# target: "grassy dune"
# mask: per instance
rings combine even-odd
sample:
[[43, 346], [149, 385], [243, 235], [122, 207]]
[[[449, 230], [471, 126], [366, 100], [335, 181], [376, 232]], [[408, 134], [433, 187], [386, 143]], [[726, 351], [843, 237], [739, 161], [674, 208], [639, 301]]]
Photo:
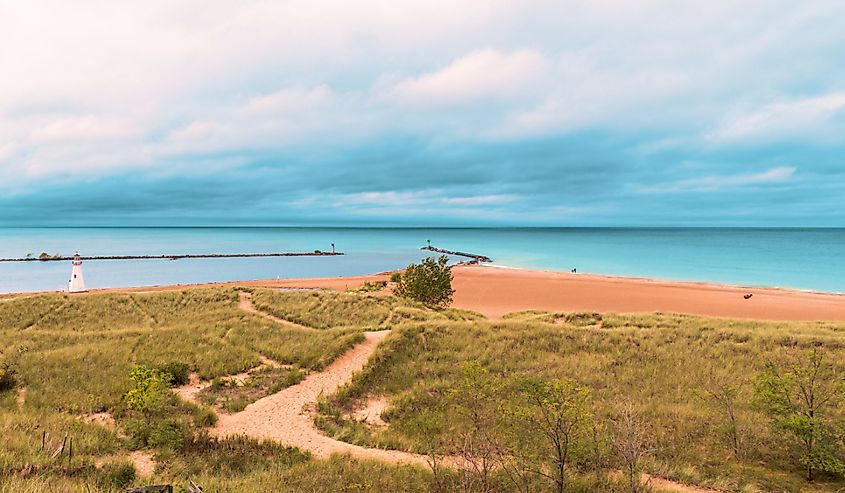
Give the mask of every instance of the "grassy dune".
[[[245, 388], [209, 390], [207, 401], [236, 409], [247, 402], [296, 382], [301, 374], [319, 370], [362, 339], [364, 330], [393, 329], [365, 370], [335, 396], [321, 404], [316, 424], [328, 434], [353, 443], [425, 453], [453, 433], [462, 418], [448, 403], [459, 388], [466, 362], [475, 362], [502, 384], [494, 404], [504, 413], [517, 394], [512, 379], [534, 377], [544, 381], [564, 377], [588, 389], [596, 423], [605, 423], [628, 401], [645, 422], [651, 454], [643, 463], [645, 471], [668, 478], [727, 491], [840, 491], [845, 482], [822, 474], [813, 485], [806, 482], [783, 433], [774, 431], [754, 399], [752, 381], [766, 363], [821, 346], [838, 368], [845, 369], [845, 325], [826, 323], [767, 323], [663, 314], [643, 315], [519, 312], [495, 324], [474, 313], [451, 309], [435, 311], [394, 298], [340, 292], [250, 290], [255, 308], [306, 327], [285, 326], [239, 309], [237, 289], [199, 288], [181, 291], [136, 294], [44, 295], [17, 298], [0, 303], [0, 364], [16, 369], [16, 386], [0, 392], [0, 492], [119, 491], [123, 486], [172, 481], [183, 485], [189, 476], [210, 491], [480, 491], [480, 485], [451, 470], [434, 477], [429, 471], [341, 457], [319, 461], [294, 448], [243, 438], [209, 439], [202, 430], [214, 421], [213, 410], [183, 403], [171, 395], [165, 403], [165, 415], [149, 425], [126, 407], [122, 397], [132, 385], [127, 374], [136, 364], [156, 368], [178, 361], [208, 380], [247, 371], [267, 358], [292, 367], [255, 373], [255, 381]], [[702, 395], [716, 381], [738, 386], [737, 407], [741, 455], [733, 457], [722, 410]], [[572, 464], [569, 491], [624, 491], [621, 482], [593, 474], [580, 455]], [[152, 480], [127, 477], [129, 451], [141, 448], [154, 455], [159, 466]], [[391, 404], [382, 416], [389, 426], [373, 426], [351, 416], [373, 397], [386, 398]], [[55, 450], [66, 432], [74, 438], [74, 458], [70, 466], [39, 450], [44, 431], [49, 432], [48, 449]], [[92, 413], [108, 413], [117, 421], [114, 427], [84, 421]], [[491, 491], [512, 491], [514, 487], [497, 472]], [[603, 446], [605, 468], [621, 468]], [[26, 388], [25, 403], [19, 409], [18, 392]], [[544, 491], [548, 484], [536, 483], [534, 491]]]
[[[264, 357], [290, 367], [281, 374], [258, 372], [238, 399], [255, 399], [249, 392], [271, 393], [296, 382], [302, 374], [320, 369], [363, 339], [362, 331], [383, 324], [395, 309], [409, 309], [420, 319], [445, 316], [393, 300], [382, 302], [361, 295], [341, 293], [317, 293], [323, 312], [312, 311], [311, 293], [251, 290], [267, 312], [288, 315], [315, 329], [289, 328], [239, 309], [237, 289], [200, 288], [181, 291], [129, 294], [95, 294], [76, 296], [49, 294], [16, 298], [0, 303], [0, 363], [15, 369], [16, 387], [0, 392], [0, 491], [118, 491], [125, 484], [173, 481], [182, 484], [189, 475], [212, 491], [278, 491], [280, 476], [288, 478], [289, 491], [339, 491], [357, 475], [365, 491], [379, 491], [391, 484], [397, 489], [427, 489], [426, 472], [417, 470], [402, 472], [386, 465], [340, 459], [329, 462], [314, 461], [296, 449], [245, 439], [219, 441], [203, 437], [203, 428], [213, 422], [213, 411], [185, 403], [172, 396], [164, 403], [166, 415], [142, 444], [134, 435], [140, 420], [128, 410], [122, 398], [132, 385], [127, 374], [135, 366], [161, 367], [173, 362], [183, 363], [205, 380], [228, 376], [256, 367]], [[141, 448], [156, 456], [158, 467], [154, 481], [121, 477], [130, 451]], [[73, 461], [51, 458], [66, 433], [73, 438]], [[106, 413], [117, 421], [115, 427], [85, 422], [92, 413]], [[46, 453], [40, 449], [44, 432], [49, 433]], [[19, 409], [18, 392], [25, 388], [25, 401]]]
[[[769, 323], [715, 319], [678, 315], [561, 314], [530, 312], [510, 315], [504, 323], [432, 322], [408, 326], [394, 332], [371, 360], [371, 365], [331, 400], [322, 404], [318, 424], [324, 431], [346, 441], [380, 447], [427, 452], [433, 433], [454, 434], [451, 424], [460, 420], [453, 409], [442, 404], [461, 377], [462, 363], [476, 360], [495, 377], [533, 376], [544, 380], [565, 377], [591, 390], [593, 410], [600, 424], [613, 415], [621, 402], [630, 401], [643, 419], [655, 450], [645, 469], [663, 477], [729, 491], [838, 491], [845, 483], [829, 476], [818, 480], [812, 488], [802, 479], [802, 469], [791, 457], [783, 432], [771, 430], [768, 419], [754, 403], [751, 381], [768, 360], [777, 360], [820, 344], [839, 368], [845, 370], [845, 325], [822, 323]], [[729, 382], [740, 387], [737, 399], [741, 457], [734, 458], [724, 429], [725, 415], [717, 405], [700, 395], [715, 382]], [[383, 415], [389, 427], [372, 427], [348, 417], [354, 408], [374, 396], [385, 397], [393, 404]], [[498, 397], [504, 405], [514, 397], [506, 387]]]

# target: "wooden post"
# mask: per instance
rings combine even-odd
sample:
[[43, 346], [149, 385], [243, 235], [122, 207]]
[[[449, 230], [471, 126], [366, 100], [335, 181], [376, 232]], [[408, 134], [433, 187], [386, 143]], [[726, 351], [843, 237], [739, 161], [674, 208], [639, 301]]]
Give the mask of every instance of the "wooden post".
[[42, 432], [41, 451], [43, 452], [45, 449], [48, 433], [46, 430]]
[[60, 456], [63, 452], [65, 448], [68, 437], [68, 433], [66, 432], [63, 440], [61, 445], [54, 453], [51, 457], [51, 459], [55, 459]]
[[70, 468], [72, 460], [73, 450], [73, 439], [74, 438], [70, 437], [69, 441], [69, 445], [68, 464], [68, 468]]

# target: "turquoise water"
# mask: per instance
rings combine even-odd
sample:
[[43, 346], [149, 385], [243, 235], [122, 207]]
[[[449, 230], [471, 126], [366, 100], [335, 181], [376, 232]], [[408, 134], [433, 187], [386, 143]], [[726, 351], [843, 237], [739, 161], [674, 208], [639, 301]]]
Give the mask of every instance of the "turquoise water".
[[[359, 275], [391, 270], [420, 260], [425, 254], [418, 249], [430, 239], [433, 245], [491, 256], [495, 264], [505, 266], [590, 273], [763, 286], [774, 286], [845, 293], [845, 229], [625, 228], [489, 228], [483, 229], [385, 228], [0, 228], [0, 257], [22, 257], [29, 253], [73, 254], [77, 250], [84, 255], [230, 253], [330, 250], [332, 241], [346, 256], [330, 257], [111, 261], [87, 261], [83, 267], [88, 288], [141, 286], [292, 277]], [[0, 292], [14, 292], [65, 289], [71, 267], [69, 262], [0, 263]]]

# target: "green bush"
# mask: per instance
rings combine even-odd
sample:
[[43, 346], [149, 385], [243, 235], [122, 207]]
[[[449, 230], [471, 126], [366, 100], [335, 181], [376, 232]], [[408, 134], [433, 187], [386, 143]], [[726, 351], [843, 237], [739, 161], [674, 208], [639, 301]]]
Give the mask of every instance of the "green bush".
[[390, 277], [390, 282], [394, 283], [398, 283], [400, 282], [402, 277], [401, 273], [397, 271], [398, 272], [393, 272]]
[[143, 419], [132, 418], [125, 421], [124, 429], [130, 440], [130, 447], [137, 449], [152, 447], [156, 447], [164, 449], [178, 449], [183, 443], [191, 438], [193, 432], [189, 424], [182, 419], [166, 418], [150, 422]]
[[119, 463], [110, 463], [103, 466], [98, 475], [96, 481], [99, 487], [106, 489], [121, 489], [130, 485], [136, 478], [136, 470], [134, 465], [129, 462], [121, 462]]
[[188, 364], [177, 362], [171, 362], [158, 368], [158, 371], [164, 374], [168, 374], [171, 376], [170, 383], [171, 386], [179, 386], [187, 384], [189, 382], [190, 372], [190, 368]]
[[423, 303], [427, 305], [440, 306], [446, 306], [451, 303], [454, 290], [451, 285], [453, 277], [447, 256], [441, 256], [436, 260], [430, 257], [425, 259], [419, 264], [413, 264], [409, 265], [397, 285], [395, 291], [396, 295]]
[[16, 380], [15, 376], [16, 372], [14, 368], [8, 363], [3, 363], [5, 364], [0, 365], [0, 392], [10, 390], [14, 388], [16, 384]]
[[151, 426], [148, 442], [148, 446], [167, 449], [179, 449], [193, 434], [191, 429], [184, 421], [173, 419], [164, 419]]
[[209, 408], [201, 406], [196, 406], [192, 412], [194, 425], [199, 428], [213, 427], [217, 422], [218, 418], [215, 412]]

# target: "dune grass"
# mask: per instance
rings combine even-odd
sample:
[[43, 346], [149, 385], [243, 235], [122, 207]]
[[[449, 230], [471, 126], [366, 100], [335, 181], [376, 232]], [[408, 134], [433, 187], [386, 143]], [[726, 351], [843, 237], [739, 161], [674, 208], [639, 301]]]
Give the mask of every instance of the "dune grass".
[[[449, 425], [459, 418], [443, 402], [454, 389], [465, 361], [477, 361], [494, 376], [506, 378], [521, 376], [570, 379], [591, 390], [593, 409], [600, 423], [614, 414], [621, 402], [629, 400], [646, 422], [655, 452], [646, 465], [649, 471], [664, 477], [731, 491], [757, 488], [762, 491], [797, 491], [809, 487], [802, 479], [801, 469], [790, 456], [781, 432], [769, 428], [767, 417], [754, 405], [751, 381], [767, 362], [820, 344], [829, 354], [829, 359], [845, 371], [845, 342], [842, 323], [767, 323], [663, 314], [646, 315], [580, 314], [525, 312], [506, 317], [503, 323], [432, 322], [406, 326], [393, 332], [380, 347], [368, 367], [332, 398], [322, 403], [318, 426], [342, 440], [365, 445], [425, 452], [430, 441], [421, 436], [421, 423], [444, 423], [439, 432], [450, 433]], [[742, 457], [733, 458], [724, 432], [724, 416], [718, 406], [699, 395], [713, 381], [729, 381], [739, 386], [738, 404]], [[352, 409], [374, 395], [388, 398], [392, 405], [383, 415], [390, 426], [371, 428], [349, 417]], [[814, 485], [822, 491], [835, 491], [845, 485], [843, 481], [827, 477]], [[502, 410], [511, 398], [506, 392], [501, 396]], [[845, 422], [845, 407], [839, 406], [840, 422]]]
[[394, 297], [368, 295], [359, 293], [318, 290], [303, 290], [282, 292], [267, 290], [254, 290], [252, 300], [257, 308], [280, 318], [303, 325], [323, 329], [352, 326], [368, 330], [377, 330], [411, 320], [479, 320], [485, 318], [481, 315], [470, 311], [452, 309], [431, 309], [410, 301]]
[[[157, 460], [156, 479], [181, 483], [187, 475], [205, 481], [213, 491], [236, 491], [234, 484], [251, 491], [277, 491], [279, 474], [300, 485], [285, 491], [338, 491], [347, 474], [361, 477], [358, 491], [380, 491], [385, 484], [424, 492], [430, 488], [429, 476], [419, 469], [395, 474], [392, 466], [341, 459], [332, 462], [314, 461], [297, 449], [242, 438], [215, 440], [203, 435], [202, 428], [214, 422], [212, 410], [181, 402], [171, 395], [164, 401], [163, 415], [150, 424], [128, 409], [122, 398], [132, 385], [127, 375], [136, 364], [158, 369], [174, 363], [184, 364], [204, 379], [217, 379], [256, 367], [265, 357], [289, 367], [258, 372], [245, 395], [222, 396], [234, 408], [295, 383], [307, 372], [321, 369], [363, 339], [363, 330], [387, 326], [393, 313], [402, 313], [396, 320], [475, 317], [453, 309], [435, 312], [393, 299], [386, 300], [342, 293], [318, 293], [316, 303], [311, 293], [278, 293], [268, 290], [252, 290], [267, 312], [284, 314], [318, 330], [285, 326], [238, 309], [238, 291], [225, 288], [195, 288], [186, 290], [131, 294], [45, 295], [12, 298], [0, 304], [0, 362], [15, 369], [15, 387], [0, 394], [0, 491], [118, 491], [127, 479], [128, 453], [136, 447], [147, 447]], [[73, 462], [67, 464], [67, 452], [53, 460], [52, 456], [66, 434], [74, 440]], [[85, 422], [96, 412], [114, 418], [115, 426]], [[50, 433], [46, 451], [40, 449], [44, 431]], [[25, 388], [25, 399], [21, 407], [17, 395]], [[371, 472], [376, 471], [381, 479], [370, 483]], [[308, 481], [296, 479], [300, 473], [312, 475]], [[130, 484], [150, 483], [135, 477]]]
[[[839, 367], [845, 369], [845, 325], [832, 323], [768, 323], [667, 314], [629, 315], [529, 311], [511, 314], [495, 324], [475, 313], [452, 309], [435, 310], [392, 297], [356, 292], [251, 290], [254, 307], [307, 327], [285, 326], [239, 309], [236, 288], [196, 288], [179, 291], [129, 294], [43, 295], [13, 298], [0, 304], [0, 362], [15, 368], [16, 387], [0, 394], [0, 492], [118, 491], [126, 484], [169, 482], [184, 485], [189, 476], [210, 491], [478, 491], [477, 486], [455, 471], [440, 471], [436, 478], [427, 470], [342, 457], [316, 461], [297, 449], [244, 438], [213, 440], [202, 432], [213, 420], [210, 409], [180, 403], [171, 395], [166, 406], [168, 416], [155, 428], [149, 445], [139, 444], [137, 432], [143, 421], [127, 409], [122, 397], [131, 385], [127, 374], [136, 364], [156, 368], [182, 362], [204, 379], [224, 378], [256, 367], [266, 358], [291, 367], [258, 376], [250, 395], [223, 395], [221, 400], [251, 400], [323, 367], [363, 339], [364, 330], [393, 329], [365, 368], [338, 394], [321, 402], [317, 424], [330, 435], [359, 444], [426, 452], [430, 437], [449, 432], [460, 417], [448, 405], [467, 362], [477, 362], [495, 378], [535, 377], [544, 380], [565, 377], [591, 390], [590, 408], [602, 424], [627, 400], [645, 421], [654, 452], [644, 463], [651, 474], [728, 491], [838, 491], [845, 482], [827, 476], [807, 485], [782, 435], [768, 426], [768, 419], [754, 403], [751, 381], [767, 360], [775, 360], [813, 346], [822, 347]], [[740, 386], [737, 411], [742, 454], [734, 458], [724, 428], [724, 414], [699, 392], [716, 380]], [[568, 491], [624, 491], [620, 480], [594, 475], [575, 462]], [[158, 468], [152, 481], [126, 477], [128, 453], [140, 445], [156, 456]], [[387, 398], [386, 427], [371, 427], [350, 417], [351, 411], [373, 397]], [[65, 433], [74, 438], [74, 461], [69, 465], [40, 450], [44, 430], [51, 436], [48, 448], [55, 450]], [[101, 411], [117, 418], [115, 428], [87, 422], [82, 418]], [[506, 384], [498, 397], [503, 410], [515, 396]], [[510, 484], [499, 480], [495, 491], [512, 491]], [[17, 395], [25, 387], [26, 399], [20, 408]]]

